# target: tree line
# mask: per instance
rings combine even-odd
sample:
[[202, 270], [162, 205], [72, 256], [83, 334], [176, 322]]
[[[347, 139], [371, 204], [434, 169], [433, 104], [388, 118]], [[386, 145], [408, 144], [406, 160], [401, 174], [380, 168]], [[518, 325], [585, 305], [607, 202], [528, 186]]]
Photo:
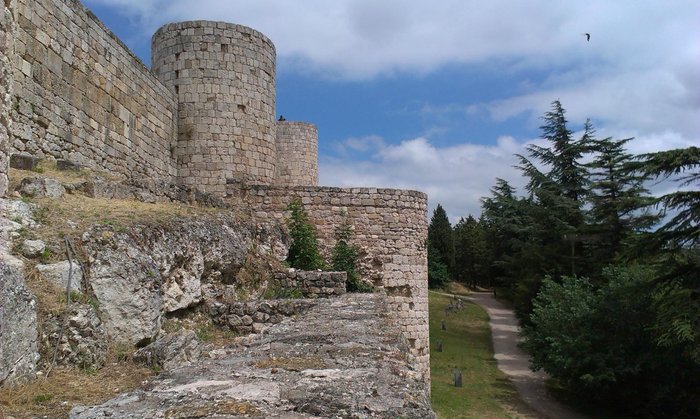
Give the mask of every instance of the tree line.
[[[541, 128], [544, 145], [528, 145], [526, 155], [518, 155], [518, 168], [527, 182], [521, 194], [506, 180], [500, 178], [481, 202], [482, 214], [477, 218], [470, 215], [452, 227], [442, 206], [438, 205], [431, 218], [428, 241], [429, 285], [436, 288], [451, 280], [494, 289], [498, 295], [511, 301], [523, 327], [524, 346], [533, 356], [533, 368], [546, 370], [564, 389], [582, 399], [608, 405], [626, 415], [700, 417], [700, 184], [700, 149], [692, 147], [633, 156], [625, 148], [630, 139], [597, 138], [592, 122], [585, 122], [580, 138], [574, 138], [561, 103], [556, 100], [545, 114]], [[678, 190], [659, 197], [652, 196], [646, 186], [661, 181], [678, 183]]]

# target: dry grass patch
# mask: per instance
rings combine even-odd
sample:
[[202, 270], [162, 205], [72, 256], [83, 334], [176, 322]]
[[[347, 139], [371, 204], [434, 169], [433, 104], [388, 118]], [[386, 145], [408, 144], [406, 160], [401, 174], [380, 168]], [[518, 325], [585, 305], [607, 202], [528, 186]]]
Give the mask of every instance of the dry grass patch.
[[86, 371], [76, 368], [58, 367], [53, 370], [48, 378], [40, 377], [22, 385], [0, 388], [0, 417], [11, 416], [18, 417], [67, 417], [69, 411], [74, 407], [80, 405], [95, 405], [103, 403], [121, 393], [130, 391], [140, 387], [144, 381], [154, 374], [153, 370], [138, 365], [120, 356], [120, 351], [116, 348], [110, 348], [108, 355], [108, 360], [104, 367], [97, 371]]
[[471, 294], [471, 290], [461, 283], [457, 282], [450, 282], [446, 284], [444, 291], [447, 293], [458, 295], [467, 296]]

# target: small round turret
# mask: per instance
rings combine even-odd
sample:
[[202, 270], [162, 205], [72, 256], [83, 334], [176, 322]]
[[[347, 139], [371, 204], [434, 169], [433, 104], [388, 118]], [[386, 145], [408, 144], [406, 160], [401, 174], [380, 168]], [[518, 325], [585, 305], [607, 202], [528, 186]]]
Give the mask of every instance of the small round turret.
[[275, 186], [318, 186], [318, 131], [315, 125], [303, 122], [293, 122], [280, 119], [277, 123], [277, 135], [276, 140], [277, 160]]

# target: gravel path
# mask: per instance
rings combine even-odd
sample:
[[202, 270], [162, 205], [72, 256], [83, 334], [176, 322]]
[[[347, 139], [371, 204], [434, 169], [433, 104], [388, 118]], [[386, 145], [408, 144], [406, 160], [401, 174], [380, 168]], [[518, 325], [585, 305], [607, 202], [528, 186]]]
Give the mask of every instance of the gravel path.
[[561, 419], [582, 419], [586, 417], [573, 411], [553, 398], [547, 391], [544, 382], [547, 377], [543, 371], [534, 372], [529, 369], [529, 356], [517, 346], [520, 339], [518, 322], [513, 312], [495, 299], [491, 292], [474, 292], [468, 298], [485, 309], [489, 315], [494, 349], [494, 356], [497, 361], [498, 368], [506, 374], [514, 384], [520, 394], [522, 399], [544, 418]]

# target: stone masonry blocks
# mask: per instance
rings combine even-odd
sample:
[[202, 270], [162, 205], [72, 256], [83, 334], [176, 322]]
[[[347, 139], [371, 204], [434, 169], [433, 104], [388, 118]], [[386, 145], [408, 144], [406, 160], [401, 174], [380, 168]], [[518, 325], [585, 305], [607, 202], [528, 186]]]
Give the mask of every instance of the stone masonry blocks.
[[303, 122], [277, 121], [277, 133], [276, 137], [277, 159], [275, 185], [282, 186], [318, 186], [318, 132], [315, 125]]
[[335, 243], [335, 233], [338, 225], [349, 224], [352, 230], [351, 242], [360, 247], [360, 273], [364, 279], [371, 281], [378, 290], [386, 294], [388, 303], [387, 314], [400, 328], [410, 348], [412, 363], [427, 383], [429, 376], [428, 282], [427, 263], [427, 196], [423, 192], [379, 188], [290, 187], [264, 186], [242, 188], [236, 185], [229, 185], [228, 198], [231, 203], [242, 208], [249, 208], [257, 218], [283, 220], [287, 215], [286, 208], [293, 199], [301, 199], [310, 219], [315, 225], [322, 251], [327, 257]]
[[176, 174], [174, 154], [175, 120], [177, 108], [175, 95], [89, 11], [77, 0], [16, 0], [17, 32], [13, 65], [12, 127], [10, 153], [23, 153], [37, 157], [69, 160], [84, 166], [139, 180], [151, 189], [170, 183]]
[[221, 22], [191, 21], [164, 25], [154, 35], [152, 41], [152, 68], [159, 78], [174, 89], [178, 97], [178, 144], [177, 148], [179, 180], [182, 184], [220, 195], [224, 195], [227, 182], [268, 185], [274, 181], [276, 158], [275, 135], [275, 47], [269, 39], [255, 30], [239, 25]]

